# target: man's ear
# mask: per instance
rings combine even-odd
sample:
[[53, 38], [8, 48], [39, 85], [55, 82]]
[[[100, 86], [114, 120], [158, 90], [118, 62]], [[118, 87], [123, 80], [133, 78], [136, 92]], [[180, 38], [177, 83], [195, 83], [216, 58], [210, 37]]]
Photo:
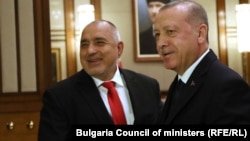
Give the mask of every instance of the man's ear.
[[124, 46], [124, 44], [121, 40], [118, 44], [117, 49], [118, 47], [118, 55], [120, 58], [123, 52]]
[[208, 34], [206, 33], [208, 33], [208, 29], [207, 25], [203, 24], [202, 23], [199, 27], [199, 31], [198, 42], [201, 43], [205, 42], [207, 38]]

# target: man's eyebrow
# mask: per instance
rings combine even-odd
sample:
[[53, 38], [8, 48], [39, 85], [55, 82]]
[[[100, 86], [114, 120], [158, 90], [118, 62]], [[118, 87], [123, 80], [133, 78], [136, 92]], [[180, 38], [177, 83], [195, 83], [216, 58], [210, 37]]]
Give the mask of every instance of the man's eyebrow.
[[80, 44], [87, 43], [91, 41], [91, 40], [94, 41], [100, 41], [107, 42], [107, 39], [102, 37], [95, 37], [95, 38], [88, 40], [90, 39], [81, 39]]
[[154, 28], [153, 32], [155, 32], [160, 31], [158, 29]]
[[80, 43], [86, 42], [90, 41], [86, 39], [81, 39]]
[[80, 46], [84, 45], [89, 44], [90, 41], [87, 39], [81, 39], [80, 42]]
[[102, 40], [106, 41], [106, 39], [102, 37], [97, 37], [93, 39], [96, 40]]

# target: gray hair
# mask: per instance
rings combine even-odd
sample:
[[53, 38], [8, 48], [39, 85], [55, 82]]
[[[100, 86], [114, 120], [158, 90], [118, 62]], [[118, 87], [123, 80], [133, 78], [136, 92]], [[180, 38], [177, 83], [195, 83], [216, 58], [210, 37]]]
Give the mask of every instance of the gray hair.
[[[193, 25], [198, 24], [205, 24], [208, 28], [209, 30], [209, 27], [207, 13], [203, 7], [198, 3], [194, 1], [188, 0], [175, 0], [169, 3], [168, 3], [161, 8], [160, 11], [162, 11], [169, 8], [174, 7], [178, 5], [182, 5], [188, 7], [188, 16], [186, 20], [189, 23]], [[207, 35], [207, 42], [209, 41]]]

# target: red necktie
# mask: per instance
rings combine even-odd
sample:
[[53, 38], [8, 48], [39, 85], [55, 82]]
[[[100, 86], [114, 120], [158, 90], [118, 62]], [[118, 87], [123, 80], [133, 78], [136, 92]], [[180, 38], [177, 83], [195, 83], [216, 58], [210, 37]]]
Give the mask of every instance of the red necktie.
[[114, 124], [118, 125], [122, 125], [126, 124], [126, 121], [124, 113], [121, 102], [119, 98], [118, 94], [114, 86], [115, 85], [113, 81], [112, 83], [111, 81], [109, 82], [104, 82], [102, 85], [108, 89], [108, 100], [111, 110], [114, 123]]

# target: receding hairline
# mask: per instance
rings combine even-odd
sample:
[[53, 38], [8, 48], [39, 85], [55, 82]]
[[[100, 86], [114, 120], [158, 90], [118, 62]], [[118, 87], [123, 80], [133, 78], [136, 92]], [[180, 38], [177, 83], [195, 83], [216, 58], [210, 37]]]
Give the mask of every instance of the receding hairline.
[[106, 23], [110, 25], [112, 27], [117, 30], [117, 27], [115, 26], [116, 25], [111, 22], [106, 20], [95, 20], [91, 22], [87, 25], [90, 25], [96, 23]]
[[95, 24], [104, 23], [102, 24], [107, 24], [112, 30], [115, 34], [114, 35], [118, 42], [121, 41], [120, 34], [116, 26], [114, 26], [116, 25], [111, 22], [106, 20], [101, 19], [103, 20], [95, 20], [86, 25], [86, 27], [84, 29], [89, 26]]

